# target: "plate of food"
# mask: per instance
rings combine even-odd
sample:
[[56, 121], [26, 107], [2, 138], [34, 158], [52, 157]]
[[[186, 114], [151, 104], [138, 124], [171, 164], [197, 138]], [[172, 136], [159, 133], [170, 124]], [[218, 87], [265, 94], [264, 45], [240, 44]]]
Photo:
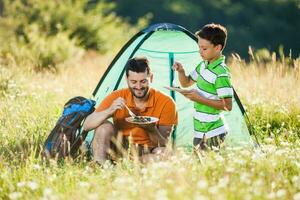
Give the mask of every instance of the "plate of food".
[[125, 118], [126, 121], [130, 123], [137, 124], [147, 124], [156, 123], [159, 119], [155, 117], [147, 116], [136, 116], [134, 117], [129, 117]]
[[174, 91], [181, 92], [179, 93], [189, 92], [190, 90], [183, 89], [179, 87], [176, 87], [164, 86], [166, 89]]

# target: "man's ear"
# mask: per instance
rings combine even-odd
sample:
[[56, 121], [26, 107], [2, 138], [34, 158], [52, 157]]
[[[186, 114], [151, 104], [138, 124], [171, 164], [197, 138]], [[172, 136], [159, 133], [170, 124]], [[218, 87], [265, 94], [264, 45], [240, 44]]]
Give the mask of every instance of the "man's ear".
[[151, 72], [150, 77], [150, 83], [154, 82], [153, 81], [153, 74]]

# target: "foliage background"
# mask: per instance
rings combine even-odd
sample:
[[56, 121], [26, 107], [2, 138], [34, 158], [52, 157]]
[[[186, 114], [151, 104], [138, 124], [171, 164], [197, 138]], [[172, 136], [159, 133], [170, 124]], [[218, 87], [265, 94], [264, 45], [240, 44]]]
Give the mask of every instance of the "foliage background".
[[[124, 0], [120, 1], [106, 0], [108, 2], [116, 2], [115, 10], [118, 15], [127, 18], [132, 23], [136, 23], [140, 17], [146, 16], [150, 19], [150, 23], [155, 23], [168, 22], [181, 25], [194, 32], [207, 23], [220, 23], [227, 26], [229, 35], [228, 44], [224, 53], [228, 54], [236, 52], [245, 57], [248, 55], [248, 46], [252, 46], [256, 49], [266, 48], [270, 51], [278, 51], [281, 44], [284, 48], [287, 55], [291, 49], [293, 57], [298, 57], [300, 53], [300, 42], [299, 38], [300, 24], [300, 1], [296, 0], [149, 0], [145, 2], [138, 0]], [[94, 0], [94, 2], [99, 2], [99, 0]]]

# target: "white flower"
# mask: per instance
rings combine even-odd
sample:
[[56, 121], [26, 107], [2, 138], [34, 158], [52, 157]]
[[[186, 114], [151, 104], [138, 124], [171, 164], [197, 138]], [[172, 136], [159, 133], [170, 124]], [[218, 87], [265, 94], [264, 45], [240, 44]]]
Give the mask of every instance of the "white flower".
[[156, 195], [155, 199], [162, 200], [167, 200], [168, 199], [167, 195], [167, 191], [165, 189], [161, 189], [156, 192]]
[[22, 181], [17, 183], [17, 187], [21, 187], [20, 188], [25, 186], [26, 184], [27, 183]]
[[82, 187], [89, 187], [91, 185], [87, 182], [79, 182], [79, 186]]
[[267, 197], [269, 199], [274, 199], [276, 195], [274, 192], [272, 192], [268, 194]]
[[37, 185], [39, 184], [33, 181], [29, 181], [31, 182], [27, 182], [27, 186], [32, 190], [36, 190], [39, 186]]
[[180, 193], [184, 192], [185, 189], [182, 187], [178, 187], [174, 189], [176, 190], [174, 191], [176, 194], [180, 194]]
[[41, 166], [37, 164], [35, 164], [34, 163], [33, 168], [38, 170], [41, 169]]
[[53, 192], [51, 188], [45, 188], [43, 192], [43, 196], [50, 196]]
[[218, 183], [218, 186], [221, 187], [225, 188], [228, 184], [229, 182], [229, 178], [230, 177], [226, 176], [222, 178], [221, 178]]
[[279, 198], [283, 198], [286, 194], [286, 191], [283, 189], [281, 189], [276, 192], [276, 196]]
[[208, 198], [198, 193], [196, 193], [194, 197], [194, 200], [208, 200]]
[[13, 200], [18, 199], [22, 197], [22, 193], [20, 192], [13, 192], [9, 194], [9, 198]]
[[294, 200], [300, 200], [300, 192], [296, 193], [293, 197]]
[[206, 189], [208, 185], [206, 181], [204, 180], [200, 180], [199, 182], [198, 180], [197, 187], [197, 188], [202, 189]]
[[209, 193], [213, 194], [217, 194], [218, 192], [218, 187], [217, 186], [213, 186], [209, 188], [208, 191]]
[[88, 199], [91, 200], [95, 200], [99, 199], [99, 195], [96, 193], [92, 193], [88, 195]]

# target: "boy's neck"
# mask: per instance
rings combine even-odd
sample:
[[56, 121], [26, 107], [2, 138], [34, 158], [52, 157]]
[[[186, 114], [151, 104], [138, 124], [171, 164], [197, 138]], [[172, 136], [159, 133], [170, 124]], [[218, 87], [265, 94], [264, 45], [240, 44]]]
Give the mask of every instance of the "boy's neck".
[[222, 56], [222, 53], [219, 54], [211, 59], [206, 61], [208, 61], [208, 64], [212, 63], [218, 59]]

